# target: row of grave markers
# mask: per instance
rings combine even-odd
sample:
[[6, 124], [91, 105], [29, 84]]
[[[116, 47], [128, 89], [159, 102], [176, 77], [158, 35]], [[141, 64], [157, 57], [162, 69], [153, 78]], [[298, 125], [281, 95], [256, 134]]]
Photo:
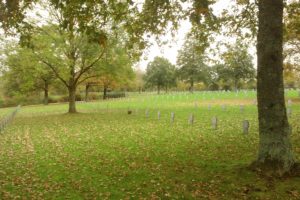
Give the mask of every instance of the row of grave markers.
[[7, 126], [12, 121], [19, 110], [20, 110], [21, 106], [19, 106], [21, 105], [17, 106], [15, 110], [11, 113], [4, 117], [0, 122], [0, 133], [4, 131], [4, 130]]
[[[289, 103], [287, 107], [287, 113], [288, 117], [291, 117], [292, 113], [291, 103]], [[239, 106], [240, 108], [240, 112], [243, 113], [244, 113], [245, 109], [245, 105], [241, 105]], [[227, 111], [227, 107], [226, 105], [222, 105], [221, 107], [223, 111]], [[212, 108], [211, 104], [210, 106], [209, 104], [207, 107], [208, 110], [211, 110]], [[106, 108], [107, 110], [109, 109], [109, 105], [107, 104]], [[197, 104], [195, 104], [195, 108], [198, 108]], [[130, 110], [130, 107], [128, 107], [127, 110]], [[147, 113], [148, 108], [146, 111]]]
[[[249, 133], [250, 123], [248, 120], [244, 120], [242, 123], [243, 131], [244, 134], [248, 134]], [[211, 119], [211, 125], [214, 130], [218, 129], [218, 118], [216, 116]], [[195, 121], [195, 117], [194, 114], [190, 114], [188, 119], [188, 123], [189, 125], [193, 125]], [[175, 113], [173, 112], [171, 112], [171, 115], [170, 122], [173, 123], [175, 122]], [[148, 108], [145, 112], [145, 115], [147, 119], [149, 116], [149, 111]], [[158, 110], [157, 115], [158, 120], [160, 120], [161, 116], [161, 112], [159, 111]], [[129, 109], [128, 112], [129, 114]], [[131, 114], [131, 111], [130, 112]]]
[[[249, 130], [250, 124], [248, 120], [244, 120], [242, 123], [243, 131], [244, 134], [248, 134]], [[211, 121], [212, 127], [213, 129], [217, 129], [218, 127], [218, 119], [217, 117], [213, 117]], [[288, 100], [287, 112], [287, 116], [290, 117], [291, 117], [292, 113], [291, 104], [292, 106], [292, 101], [290, 100]], [[188, 119], [188, 123], [191, 125], [193, 125], [195, 120], [194, 114], [190, 114], [189, 118]], [[175, 120], [175, 113], [173, 112], [171, 112], [171, 122], [172, 124]], [[240, 105], [240, 112], [244, 112], [245, 108], [245, 106], [244, 105]], [[145, 114], [145, 115], [148, 119], [149, 115], [149, 111], [150, 110], [146, 109]], [[157, 114], [158, 119], [159, 121], [161, 117], [161, 113], [159, 110]], [[222, 105], [222, 110], [225, 111], [226, 111], [226, 105]], [[208, 109], [210, 110], [211, 109], [211, 105], [208, 105]], [[129, 107], [128, 110], [130, 110]], [[137, 113], [137, 110], [136, 111]]]

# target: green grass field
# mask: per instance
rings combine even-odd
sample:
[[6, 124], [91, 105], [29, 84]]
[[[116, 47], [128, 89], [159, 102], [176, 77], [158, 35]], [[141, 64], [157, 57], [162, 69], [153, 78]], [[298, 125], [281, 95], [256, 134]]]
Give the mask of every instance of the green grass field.
[[[255, 92], [242, 92], [238, 93], [228, 92], [201, 92], [192, 94], [181, 93], [156, 95], [152, 94], [143, 95], [133, 94], [128, 99], [85, 103], [77, 103], [78, 114], [65, 114], [67, 110], [67, 104], [61, 104], [45, 106], [32, 106], [22, 107], [14, 120], [0, 136], [0, 199], [227, 199], [300, 199], [300, 178], [277, 179], [262, 177], [246, 168], [256, 157], [258, 142], [257, 109], [253, 102], [255, 98]], [[299, 123], [300, 111], [298, 92], [294, 91], [288, 91], [285, 99], [292, 99], [292, 116], [289, 120], [293, 127], [292, 141], [296, 158], [300, 161], [300, 127]], [[248, 136], [242, 133], [242, 120], [250, 120], [250, 130]], [[216, 115], [219, 120], [219, 126], [217, 130], [212, 129], [211, 120]], [[194, 125], [188, 124], [188, 119], [192, 112], [195, 117]], [[2, 117], [14, 109], [0, 109]], [[175, 112], [175, 122], [171, 124], [170, 119], [171, 112]], [[244, 112], [240, 112], [240, 104], [245, 106]], [[161, 111], [161, 118], [158, 120], [157, 111]], [[128, 109], [134, 112], [130, 115], [126, 114]], [[147, 109], [149, 116], [145, 114]]]

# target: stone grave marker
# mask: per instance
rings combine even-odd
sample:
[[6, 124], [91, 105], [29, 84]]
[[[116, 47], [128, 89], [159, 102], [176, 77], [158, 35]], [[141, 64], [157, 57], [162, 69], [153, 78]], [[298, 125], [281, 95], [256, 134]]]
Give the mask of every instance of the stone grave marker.
[[291, 117], [292, 113], [292, 110], [289, 106], [287, 109], [287, 116], [290, 117]]
[[189, 119], [189, 124], [192, 125], [194, 124], [194, 114], [190, 114]]
[[290, 98], [288, 101], [288, 105], [290, 108], [292, 104], [292, 100]]
[[226, 111], [226, 105], [222, 105], [222, 110], [225, 111]]
[[210, 112], [211, 108], [211, 105], [208, 105], [208, 109]]
[[244, 105], [240, 105], [240, 112], [243, 113], [244, 113], [245, 109], [245, 106]]
[[213, 129], [217, 129], [218, 127], [218, 121], [217, 117], [213, 117], [212, 120], [212, 127]]
[[171, 114], [171, 123], [173, 123], [175, 119], [175, 113], [173, 111]]
[[249, 132], [249, 130], [250, 124], [248, 120], [244, 120], [243, 123], [243, 132], [244, 134], [248, 134]]

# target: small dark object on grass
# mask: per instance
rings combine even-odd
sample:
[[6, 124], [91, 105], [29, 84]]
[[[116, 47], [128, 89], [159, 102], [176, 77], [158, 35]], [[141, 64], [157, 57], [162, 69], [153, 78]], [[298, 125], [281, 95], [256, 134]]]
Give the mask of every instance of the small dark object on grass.
[[132, 111], [130, 110], [128, 110], [127, 114], [128, 112], [128, 115], [132, 114]]

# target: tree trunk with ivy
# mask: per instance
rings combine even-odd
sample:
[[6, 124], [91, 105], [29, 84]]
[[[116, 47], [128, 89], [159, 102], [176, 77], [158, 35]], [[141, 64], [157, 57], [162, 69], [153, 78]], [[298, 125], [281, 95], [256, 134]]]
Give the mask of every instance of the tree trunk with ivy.
[[258, 72], [257, 79], [257, 94], [258, 104], [259, 126], [259, 139], [260, 137], [258, 157], [255, 165], [261, 168], [273, 171], [282, 175], [283, 174], [290, 171], [295, 162], [290, 141], [290, 136], [291, 130], [289, 126], [286, 111], [284, 95], [283, 74], [283, 0], [259, 0], [259, 27], [257, 39]]

